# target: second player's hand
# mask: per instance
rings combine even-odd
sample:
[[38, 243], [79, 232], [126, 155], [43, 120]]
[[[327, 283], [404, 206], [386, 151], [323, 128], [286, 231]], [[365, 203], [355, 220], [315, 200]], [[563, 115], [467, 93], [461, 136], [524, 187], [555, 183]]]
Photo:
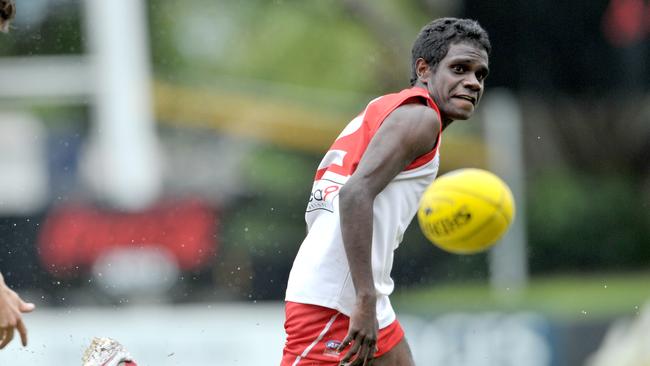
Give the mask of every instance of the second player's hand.
[[27, 330], [22, 319], [22, 313], [26, 313], [30, 312], [35, 308], [34, 304], [24, 302], [14, 291], [7, 287], [2, 283], [0, 286], [0, 349], [3, 349], [14, 337], [14, 332], [17, 330], [20, 336], [23, 346], [27, 346]]
[[376, 315], [376, 308], [375, 301], [362, 301], [358, 302], [353, 313], [350, 318], [350, 323], [348, 333], [337, 350], [341, 352], [349, 346], [351, 347], [341, 360], [340, 365], [351, 366], [369, 366], [373, 360], [377, 342], [378, 334], [378, 325]]

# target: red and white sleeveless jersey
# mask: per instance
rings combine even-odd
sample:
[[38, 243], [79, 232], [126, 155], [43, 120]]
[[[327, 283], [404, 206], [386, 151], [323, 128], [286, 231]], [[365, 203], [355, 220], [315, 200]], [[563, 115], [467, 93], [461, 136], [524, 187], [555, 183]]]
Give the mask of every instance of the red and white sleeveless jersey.
[[[397, 93], [379, 97], [370, 102], [363, 112], [351, 121], [339, 135], [319, 165], [305, 214], [308, 232], [295, 259], [290, 275], [285, 300], [294, 302], [318, 305], [334, 309], [350, 316], [355, 306], [355, 292], [343, 243], [340, 223], [338, 193], [356, 169], [370, 141], [386, 117], [399, 106], [409, 103], [421, 103], [427, 105], [439, 114], [438, 108], [424, 88], [410, 88]], [[429, 152], [417, 158], [393, 179], [376, 197], [373, 204], [372, 268], [377, 296], [377, 313], [380, 329], [387, 326], [396, 318], [388, 297], [395, 287], [390, 275], [392, 267], [394, 251], [402, 240], [403, 234], [417, 212], [420, 196], [436, 176], [439, 164], [438, 148], [441, 138], [440, 132], [436, 146]]]

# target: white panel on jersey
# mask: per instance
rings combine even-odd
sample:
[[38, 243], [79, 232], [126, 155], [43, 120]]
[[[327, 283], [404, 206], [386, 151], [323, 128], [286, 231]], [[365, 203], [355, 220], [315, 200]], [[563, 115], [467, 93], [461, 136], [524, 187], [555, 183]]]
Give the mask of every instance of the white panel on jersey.
[[348, 123], [348, 124], [339, 135], [336, 139], [339, 139], [348, 135], [350, 135], [355, 132], [361, 127], [365, 113], [358, 116]]
[[318, 167], [318, 170], [323, 169], [333, 164], [338, 165], [343, 165], [343, 160], [347, 152], [342, 150], [329, 150], [325, 155]]
[[365, 110], [358, 116], [349, 122], [347, 126], [343, 130], [337, 138], [337, 140], [343, 137], [351, 134], [357, 131], [361, 126], [367, 110], [370, 105], [377, 101], [381, 99], [381, 97], [377, 97], [369, 102], [369, 103]]

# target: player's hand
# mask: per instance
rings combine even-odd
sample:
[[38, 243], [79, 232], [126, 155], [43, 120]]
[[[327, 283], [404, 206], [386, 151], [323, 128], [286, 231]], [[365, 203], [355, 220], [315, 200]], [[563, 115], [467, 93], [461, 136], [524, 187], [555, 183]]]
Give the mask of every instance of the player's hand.
[[19, 333], [23, 346], [27, 346], [27, 330], [22, 319], [22, 313], [26, 313], [30, 312], [35, 308], [34, 304], [25, 302], [12, 290], [2, 283], [0, 286], [0, 349], [2, 349], [13, 339], [15, 330]]
[[375, 353], [378, 335], [378, 324], [376, 316], [376, 298], [366, 300], [358, 300], [355, 309], [350, 318], [349, 332], [337, 350], [341, 352], [351, 345], [350, 349], [340, 361], [340, 365], [351, 366], [356, 366], [358, 365], [367, 366], [371, 365]]

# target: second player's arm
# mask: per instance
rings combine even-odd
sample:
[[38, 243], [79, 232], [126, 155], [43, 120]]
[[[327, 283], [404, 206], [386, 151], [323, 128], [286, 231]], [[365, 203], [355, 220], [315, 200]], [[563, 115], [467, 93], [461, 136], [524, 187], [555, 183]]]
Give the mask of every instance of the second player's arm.
[[356, 170], [342, 188], [339, 195], [340, 217], [343, 241], [353, 283], [356, 293], [355, 311], [351, 314], [349, 333], [339, 349], [343, 349], [354, 340], [354, 343], [343, 359], [345, 363], [356, 355], [354, 364], [365, 364], [365, 361], [373, 358], [378, 330], [376, 315], [376, 292], [373, 279], [372, 266], [373, 207], [375, 197], [383, 190], [394, 177], [402, 171], [416, 158], [430, 151], [434, 146], [440, 130], [440, 122], [435, 112], [429, 108], [419, 104], [408, 104], [398, 108], [387, 117], [372, 139]]

